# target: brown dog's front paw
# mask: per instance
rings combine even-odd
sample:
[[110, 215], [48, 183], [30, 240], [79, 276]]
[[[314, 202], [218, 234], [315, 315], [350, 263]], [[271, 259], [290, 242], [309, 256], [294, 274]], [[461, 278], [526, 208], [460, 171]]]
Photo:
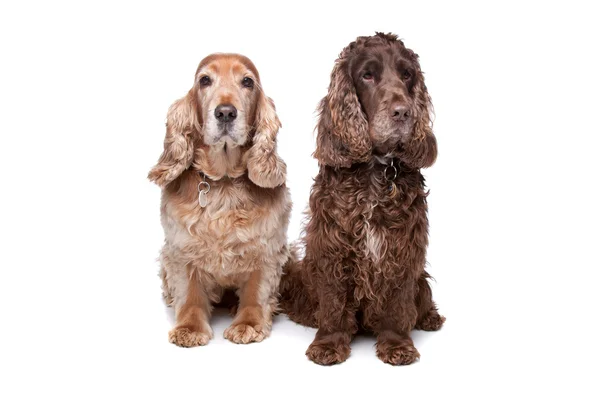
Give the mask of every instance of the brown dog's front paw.
[[174, 329], [169, 332], [169, 342], [181, 347], [189, 347], [202, 346], [207, 344], [210, 340], [212, 336], [211, 333], [197, 331], [193, 331], [188, 328], [184, 327], [180, 327]]
[[265, 339], [266, 335], [265, 330], [259, 325], [255, 326], [251, 326], [246, 324], [238, 324], [236, 325], [232, 325], [226, 329], [224, 333], [224, 337], [234, 343], [241, 344], [247, 344], [253, 342], [260, 342]]
[[307, 357], [314, 362], [321, 365], [330, 365], [342, 363], [350, 356], [350, 346], [344, 343], [326, 342], [313, 342], [309, 347], [306, 352]]
[[443, 325], [446, 319], [445, 317], [440, 315], [437, 311], [433, 309], [428, 312], [417, 324], [415, 328], [420, 330], [429, 331], [436, 331], [440, 329]]
[[420, 355], [416, 348], [412, 344], [408, 343], [388, 341], [377, 343], [377, 357], [386, 363], [394, 365], [409, 365], [419, 359]]

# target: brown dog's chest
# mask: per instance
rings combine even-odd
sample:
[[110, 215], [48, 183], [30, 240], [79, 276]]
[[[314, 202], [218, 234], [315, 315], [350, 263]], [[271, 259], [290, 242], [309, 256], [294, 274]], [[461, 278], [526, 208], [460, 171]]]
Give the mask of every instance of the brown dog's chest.
[[405, 220], [409, 213], [418, 212], [421, 204], [418, 200], [426, 198], [421, 174], [418, 172], [398, 174], [394, 180], [384, 178], [383, 168], [366, 171], [358, 170], [353, 173], [347, 171], [339, 172], [340, 176], [333, 177], [321, 174], [317, 177], [311, 198], [311, 209], [323, 209], [331, 220], [345, 229], [344, 231], [351, 233], [356, 231], [356, 224], [362, 221], [391, 228]]
[[395, 252], [404, 246], [404, 242], [408, 240], [411, 227], [426, 216], [425, 192], [422, 175], [418, 171], [398, 173], [394, 180], [385, 178], [384, 168], [377, 168], [342, 171], [327, 171], [317, 177], [311, 198], [311, 209], [324, 211], [327, 220], [339, 227], [352, 246], [362, 258], [376, 263], [382, 261], [388, 252]]

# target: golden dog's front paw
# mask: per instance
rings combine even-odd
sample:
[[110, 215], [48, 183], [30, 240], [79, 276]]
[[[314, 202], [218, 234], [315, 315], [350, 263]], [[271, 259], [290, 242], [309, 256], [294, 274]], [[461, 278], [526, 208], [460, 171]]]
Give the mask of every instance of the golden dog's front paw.
[[193, 331], [188, 328], [184, 327], [180, 327], [174, 329], [169, 332], [169, 342], [181, 347], [190, 347], [201, 346], [206, 345], [210, 340], [213, 334], [199, 331]]
[[248, 325], [243, 323], [241, 324], [232, 325], [226, 329], [224, 333], [224, 337], [234, 343], [241, 344], [247, 344], [253, 342], [259, 342], [265, 339], [268, 334], [267, 334], [265, 329], [259, 325], [253, 326]]

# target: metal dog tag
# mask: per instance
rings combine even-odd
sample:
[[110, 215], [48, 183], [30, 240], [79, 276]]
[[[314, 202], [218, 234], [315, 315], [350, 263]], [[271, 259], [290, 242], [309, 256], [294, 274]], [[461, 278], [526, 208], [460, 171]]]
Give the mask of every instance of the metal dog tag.
[[208, 202], [208, 198], [207, 195], [210, 190], [210, 185], [205, 181], [203, 181], [198, 184], [198, 202], [200, 206], [200, 207], [204, 208], [206, 207]]
[[200, 207], [205, 208], [207, 204], [207, 196], [205, 192], [200, 190], [198, 199]]

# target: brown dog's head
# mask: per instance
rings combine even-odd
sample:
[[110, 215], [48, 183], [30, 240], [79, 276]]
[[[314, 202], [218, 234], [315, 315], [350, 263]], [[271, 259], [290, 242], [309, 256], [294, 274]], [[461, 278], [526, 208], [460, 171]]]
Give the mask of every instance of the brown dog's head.
[[281, 125], [275, 111], [273, 102], [263, 93], [257, 69], [247, 57], [235, 54], [213, 54], [202, 60], [197, 68], [194, 84], [186, 96], [178, 100], [170, 107], [167, 117], [167, 130], [163, 152], [157, 164], [149, 173], [149, 179], [164, 187], [192, 165], [214, 179], [224, 176], [237, 177], [248, 171], [249, 178], [259, 186], [274, 187], [285, 183], [286, 166], [276, 153], [276, 135]]
[[412, 141], [421, 141], [432, 135], [430, 114], [431, 103], [416, 54], [407, 48], [395, 35], [378, 33], [371, 37], [360, 37], [344, 49], [337, 60], [333, 70], [328, 94], [321, 102], [316, 151], [315, 156], [322, 164], [338, 167], [347, 167], [354, 163], [367, 161], [374, 155], [396, 155], [402, 151], [403, 146]]

